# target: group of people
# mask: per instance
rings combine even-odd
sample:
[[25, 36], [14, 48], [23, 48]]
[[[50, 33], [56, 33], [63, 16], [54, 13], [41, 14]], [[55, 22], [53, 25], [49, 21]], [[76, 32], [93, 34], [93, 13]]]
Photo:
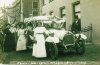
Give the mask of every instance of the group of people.
[[4, 37], [5, 35], [4, 39], [4, 43], [3, 48], [4, 46], [4, 52], [15, 51], [24, 51], [28, 49], [27, 46], [29, 46], [31, 43], [33, 45], [32, 56], [37, 57], [35, 58], [40, 58], [47, 57], [46, 48], [45, 44], [46, 40], [46, 33], [47, 29], [44, 27], [43, 27], [41, 22], [38, 22], [37, 27], [35, 27], [34, 29], [33, 24], [30, 23], [26, 25], [28, 26], [26, 27], [25, 28], [26, 24], [25, 26], [23, 22], [22, 24], [16, 26], [14, 25], [7, 24], [5, 29], [3, 31]]
[[[63, 37], [65, 33], [65, 30], [64, 29], [60, 29], [63, 31], [56, 30], [57, 32], [54, 36], [54, 32], [51, 32], [55, 30], [52, 29], [50, 32], [50, 30], [48, 31], [52, 34], [48, 34], [47, 29], [44, 27], [43, 27], [41, 22], [38, 22], [37, 26], [35, 28], [31, 23], [26, 26], [28, 27], [25, 27], [24, 23], [21, 24], [16, 26], [14, 25], [7, 24], [5, 29], [3, 30], [4, 38], [4, 43], [3, 47], [4, 45], [4, 49], [5, 53], [7, 51], [23, 51], [27, 50], [27, 46], [31, 44], [33, 45], [32, 56], [37, 57], [35, 58], [40, 58], [47, 57], [47, 55], [45, 43], [48, 42], [59, 43], [61, 38], [62, 41], [63, 39]], [[77, 32], [81, 30], [80, 23], [79, 24], [79, 25], [74, 23], [76, 23], [75, 21], [72, 25], [72, 33], [73, 31]], [[76, 25], [80, 26], [76, 28], [78, 29], [75, 28], [76, 26]], [[75, 20], [78, 22], [79, 22], [79, 20]], [[48, 37], [45, 35], [49, 35]]]

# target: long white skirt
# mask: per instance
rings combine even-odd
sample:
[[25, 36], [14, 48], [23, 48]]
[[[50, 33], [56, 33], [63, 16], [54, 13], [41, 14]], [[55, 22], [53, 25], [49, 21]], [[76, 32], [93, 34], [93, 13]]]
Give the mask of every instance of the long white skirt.
[[26, 50], [26, 40], [24, 35], [20, 35], [18, 39], [17, 44], [16, 51], [25, 50]]
[[43, 34], [38, 34], [37, 33], [36, 38], [37, 43], [35, 44], [33, 44], [33, 51], [32, 56], [39, 58], [46, 57], [47, 56], [46, 52], [45, 43], [45, 39]]

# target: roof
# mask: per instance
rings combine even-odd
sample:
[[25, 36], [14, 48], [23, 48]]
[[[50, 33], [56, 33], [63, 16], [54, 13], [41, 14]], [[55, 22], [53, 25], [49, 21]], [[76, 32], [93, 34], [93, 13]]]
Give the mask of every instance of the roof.
[[52, 23], [53, 21], [57, 23], [65, 22], [65, 20], [61, 18], [54, 17], [48, 16], [37, 16], [33, 17], [26, 18], [25, 17], [24, 22], [36, 21], [34, 20], [39, 21], [41, 21], [45, 23]]

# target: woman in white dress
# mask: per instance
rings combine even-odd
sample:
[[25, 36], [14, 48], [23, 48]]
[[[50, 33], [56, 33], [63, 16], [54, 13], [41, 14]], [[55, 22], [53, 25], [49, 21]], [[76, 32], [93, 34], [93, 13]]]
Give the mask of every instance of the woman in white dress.
[[33, 51], [32, 56], [36, 57], [37, 58], [42, 58], [47, 56], [46, 51], [45, 44], [45, 40], [44, 35], [43, 35], [46, 30], [46, 28], [44, 27], [42, 27], [42, 23], [40, 22], [38, 22], [38, 28], [37, 26], [34, 30], [34, 35], [37, 42], [38, 43], [33, 44]]
[[26, 50], [26, 43], [25, 32], [24, 25], [22, 24], [20, 29], [18, 31], [18, 39], [17, 44], [16, 51], [19, 51]]

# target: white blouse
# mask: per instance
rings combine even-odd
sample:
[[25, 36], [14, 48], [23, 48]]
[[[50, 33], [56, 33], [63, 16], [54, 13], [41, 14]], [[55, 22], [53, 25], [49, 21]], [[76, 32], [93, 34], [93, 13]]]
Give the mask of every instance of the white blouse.
[[36, 27], [33, 31], [38, 34], [39, 33], [43, 33], [47, 30], [46, 29], [45, 27]]

